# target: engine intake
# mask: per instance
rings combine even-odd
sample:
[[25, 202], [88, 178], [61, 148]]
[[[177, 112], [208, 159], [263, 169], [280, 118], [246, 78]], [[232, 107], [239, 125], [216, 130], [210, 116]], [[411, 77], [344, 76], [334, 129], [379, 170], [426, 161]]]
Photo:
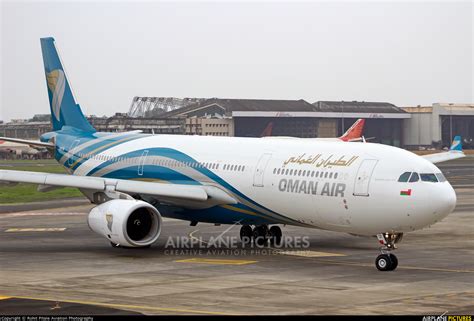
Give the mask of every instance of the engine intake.
[[161, 230], [162, 221], [161, 216], [155, 207], [145, 202], [136, 200], [128, 200], [116, 199], [104, 203], [93, 208], [89, 214], [88, 219], [89, 227], [95, 232], [105, 237], [115, 244], [127, 247], [144, 247], [153, 244], [159, 237]]

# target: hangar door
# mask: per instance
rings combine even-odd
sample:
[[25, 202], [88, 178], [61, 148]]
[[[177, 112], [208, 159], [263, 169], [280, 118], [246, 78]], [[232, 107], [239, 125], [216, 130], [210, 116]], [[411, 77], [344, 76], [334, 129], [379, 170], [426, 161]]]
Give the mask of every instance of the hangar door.
[[367, 159], [362, 162], [359, 168], [355, 179], [353, 196], [369, 196], [369, 186], [373, 171], [378, 161], [374, 159]]

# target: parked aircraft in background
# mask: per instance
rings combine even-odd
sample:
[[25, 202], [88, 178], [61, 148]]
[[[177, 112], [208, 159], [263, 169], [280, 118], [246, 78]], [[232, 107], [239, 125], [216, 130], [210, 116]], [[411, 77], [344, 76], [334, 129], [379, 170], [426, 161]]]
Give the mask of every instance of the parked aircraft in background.
[[[282, 235], [280, 225], [291, 225], [372, 236], [376, 235], [382, 244], [381, 253], [376, 260], [376, 267], [383, 271], [394, 270], [399, 262], [392, 252], [405, 233], [424, 228], [438, 222], [452, 212], [456, 204], [456, 194], [441, 172], [433, 163], [463, 157], [458, 136], [449, 152], [421, 157], [402, 149], [381, 144], [346, 142], [351, 138], [337, 139], [280, 139], [142, 134], [137, 132], [109, 133], [98, 132], [88, 123], [75, 99], [55, 45], [54, 38], [42, 38], [41, 43], [54, 131], [41, 136], [41, 142], [21, 141], [28, 144], [48, 148], [71, 175], [1, 170], [0, 181], [34, 183], [44, 188], [63, 186], [79, 188], [97, 206], [91, 210], [87, 220], [90, 228], [110, 241], [114, 246], [135, 247], [148, 247], [158, 239], [162, 228], [162, 217], [171, 217], [189, 221], [194, 225], [201, 222], [242, 225], [240, 233], [243, 240], [253, 239], [257, 245], [280, 243]], [[20, 142], [16, 139], [1, 138], [8, 141]]]

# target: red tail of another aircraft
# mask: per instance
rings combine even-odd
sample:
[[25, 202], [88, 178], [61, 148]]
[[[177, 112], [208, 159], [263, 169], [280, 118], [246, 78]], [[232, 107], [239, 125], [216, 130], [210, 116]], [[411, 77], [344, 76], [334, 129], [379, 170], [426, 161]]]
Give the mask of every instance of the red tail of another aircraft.
[[365, 119], [358, 119], [343, 135], [338, 138], [344, 141], [349, 141], [360, 140], [361, 136], [362, 136], [363, 130], [365, 123]]

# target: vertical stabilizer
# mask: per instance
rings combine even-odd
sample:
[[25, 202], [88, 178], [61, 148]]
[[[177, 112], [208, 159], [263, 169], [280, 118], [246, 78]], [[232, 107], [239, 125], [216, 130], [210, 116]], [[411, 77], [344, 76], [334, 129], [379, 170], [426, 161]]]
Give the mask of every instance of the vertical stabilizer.
[[95, 129], [92, 127], [83, 114], [80, 107], [76, 102], [61, 60], [56, 47], [54, 38], [40, 38], [47, 85], [53, 128], [55, 131], [59, 130], [64, 126], [70, 126], [88, 132], [95, 132]]

